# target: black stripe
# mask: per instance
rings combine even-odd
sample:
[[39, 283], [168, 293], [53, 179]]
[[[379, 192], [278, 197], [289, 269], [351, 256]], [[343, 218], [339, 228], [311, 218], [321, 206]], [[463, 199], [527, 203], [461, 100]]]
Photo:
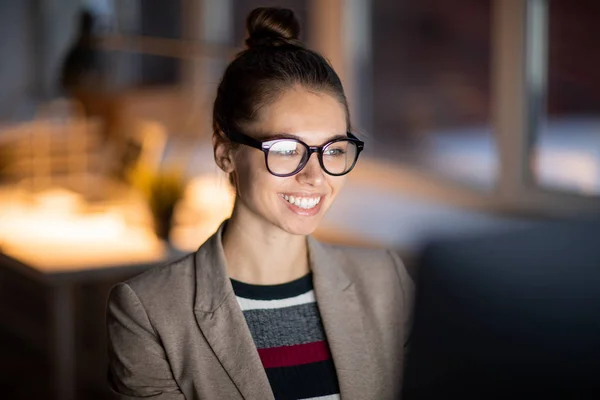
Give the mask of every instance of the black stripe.
[[317, 305], [315, 302], [277, 309], [268, 309], [248, 310], [243, 312], [246, 321], [257, 348], [267, 348], [296, 345], [315, 342], [325, 340], [324, 330]]
[[267, 375], [273, 391], [276, 400], [294, 400], [315, 397], [325, 396], [339, 393], [339, 384], [332, 359], [321, 362], [296, 366], [276, 368], [270, 368], [266, 370]]
[[312, 274], [311, 272], [303, 277], [290, 282], [276, 285], [256, 285], [244, 283], [233, 279], [231, 281], [235, 295], [239, 297], [256, 300], [272, 300], [283, 299], [298, 296], [307, 292], [313, 289]]

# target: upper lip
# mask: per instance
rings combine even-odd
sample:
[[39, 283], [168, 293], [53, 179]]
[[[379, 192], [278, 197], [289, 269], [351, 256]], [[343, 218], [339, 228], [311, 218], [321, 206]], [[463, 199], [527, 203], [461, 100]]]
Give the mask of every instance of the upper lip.
[[289, 196], [300, 197], [311, 198], [318, 197], [322, 197], [326, 196], [324, 194], [316, 193], [311, 193], [291, 192], [281, 192], [280, 194], [284, 196], [286, 195]]

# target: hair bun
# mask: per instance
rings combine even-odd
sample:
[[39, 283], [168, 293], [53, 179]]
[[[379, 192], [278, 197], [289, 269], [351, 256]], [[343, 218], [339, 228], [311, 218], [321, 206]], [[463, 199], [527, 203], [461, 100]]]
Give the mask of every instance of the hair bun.
[[284, 45], [288, 45], [303, 46], [299, 39], [300, 29], [300, 24], [293, 11], [285, 8], [261, 7], [251, 11], [247, 18], [246, 25], [247, 25], [248, 37], [245, 42], [248, 48], [265, 47], [272, 47]]

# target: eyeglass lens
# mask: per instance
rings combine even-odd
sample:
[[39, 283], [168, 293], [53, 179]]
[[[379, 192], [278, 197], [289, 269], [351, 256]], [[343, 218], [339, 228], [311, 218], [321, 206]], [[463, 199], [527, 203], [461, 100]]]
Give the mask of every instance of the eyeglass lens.
[[[275, 174], [281, 175], [292, 174], [302, 167], [306, 162], [308, 158], [308, 150], [305, 146], [298, 142], [293, 140], [279, 140], [270, 147], [267, 157], [267, 164], [270, 171]], [[355, 162], [358, 151], [356, 144], [348, 140], [341, 140], [332, 143], [324, 147], [322, 156], [323, 166], [326, 171], [331, 174], [342, 174], [348, 172], [352, 167]]]

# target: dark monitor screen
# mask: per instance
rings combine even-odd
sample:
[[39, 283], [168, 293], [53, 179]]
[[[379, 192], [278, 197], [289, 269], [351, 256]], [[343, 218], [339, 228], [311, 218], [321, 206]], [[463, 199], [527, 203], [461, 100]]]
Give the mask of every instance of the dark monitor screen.
[[560, 398], [598, 398], [600, 385], [600, 222], [562, 222], [541, 224], [535, 227], [486, 237], [435, 242], [424, 251], [418, 273], [414, 323], [408, 350], [404, 379], [403, 400], [423, 399]]

